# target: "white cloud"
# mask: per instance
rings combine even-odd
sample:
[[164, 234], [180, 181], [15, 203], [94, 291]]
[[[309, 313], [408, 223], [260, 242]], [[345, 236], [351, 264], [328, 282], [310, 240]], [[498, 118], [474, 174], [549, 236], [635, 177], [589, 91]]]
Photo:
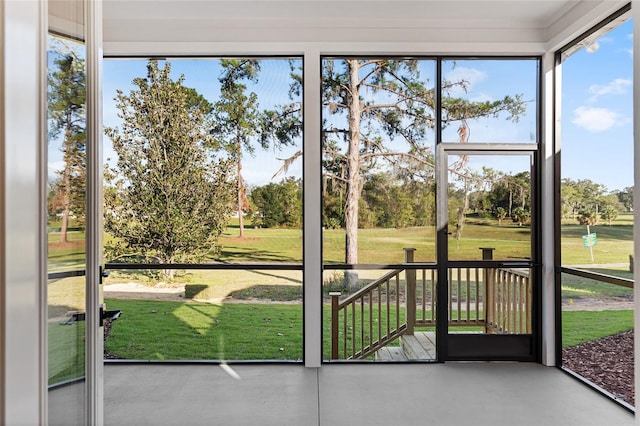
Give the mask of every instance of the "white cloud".
[[593, 95], [590, 101], [595, 101], [598, 97], [606, 95], [619, 95], [627, 93], [627, 89], [632, 88], [632, 81], [629, 79], [618, 78], [605, 85], [600, 85], [594, 84], [589, 87], [589, 92]]
[[574, 116], [571, 122], [577, 126], [585, 129], [591, 132], [603, 132], [613, 127], [623, 125], [629, 122], [629, 119], [624, 117], [618, 113], [605, 108], [597, 108], [581, 106], [572, 111]]
[[[457, 66], [448, 73], [445, 77], [446, 80], [450, 82], [454, 82], [466, 81], [466, 91], [469, 92], [473, 90], [473, 86], [487, 78], [486, 72], [477, 69], [460, 66]], [[456, 85], [450, 92], [450, 95], [455, 96], [461, 96], [466, 92]]]
[[493, 97], [486, 93], [479, 93], [469, 99], [472, 102], [490, 102], [495, 101]]

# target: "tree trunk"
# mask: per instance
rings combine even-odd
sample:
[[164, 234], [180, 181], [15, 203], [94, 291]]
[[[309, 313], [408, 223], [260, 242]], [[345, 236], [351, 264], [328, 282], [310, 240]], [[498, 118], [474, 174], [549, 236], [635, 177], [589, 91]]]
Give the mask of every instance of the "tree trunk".
[[[161, 269], [162, 280], [165, 282], [169, 282], [174, 279], [176, 270], [174, 269]], [[175, 263], [176, 257], [175, 259], [175, 253], [170, 255], [171, 254], [159, 255], [158, 258], [160, 263], [171, 264]]]
[[174, 279], [176, 270], [174, 269], [168, 269], [166, 270], [162, 270], [162, 274], [165, 281], [168, 282], [172, 281]]
[[[69, 146], [72, 135], [71, 126], [68, 123], [65, 133], [65, 146], [64, 165], [62, 182], [63, 209], [62, 213], [60, 233], [60, 242], [67, 243], [69, 238], [67, 237], [70, 211], [71, 197], [71, 167], [70, 160], [71, 156], [69, 150], [72, 148]], [[69, 111], [67, 114], [67, 123], [72, 122]]]
[[[349, 83], [350, 99], [348, 110], [349, 128], [349, 144], [347, 156], [347, 180], [345, 214], [345, 264], [358, 264], [358, 222], [360, 186], [360, 155], [359, 151], [360, 141], [360, 134], [361, 108], [359, 96], [359, 59], [346, 60], [350, 68], [350, 79]], [[346, 287], [352, 290], [358, 287], [358, 276], [356, 271], [350, 270], [345, 273]]]
[[237, 147], [238, 151], [237, 173], [238, 185], [238, 194], [237, 205], [239, 225], [239, 238], [244, 238], [243, 212], [244, 202], [243, 204], [244, 196], [244, 184], [241, 172], [242, 170], [242, 146], [239, 142]]
[[464, 202], [463, 207], [464, 211], [469, 211], [469, 196], [470, 186], [469, 179], [465, 178], [464, 179]]
[[69, 213], [69, 209], [67, 200], [67, 196], [66, 193], [64, 197], [66, 199], [64, 200], [65, 206], [62, 213], [60, 233], [60, 239], [59, 241], [64, 243], [68, 242], [67, 234], [68, 232]]
[[512, 217], [513, 195], [513, 193], [511, 188], [509, 186], [509, 217]]

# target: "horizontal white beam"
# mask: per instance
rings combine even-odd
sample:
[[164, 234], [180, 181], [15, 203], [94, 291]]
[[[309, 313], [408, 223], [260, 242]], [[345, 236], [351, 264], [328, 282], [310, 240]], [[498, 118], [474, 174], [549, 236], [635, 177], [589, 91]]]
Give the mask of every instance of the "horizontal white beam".
[[349, 43], [335, 42], [316, 43], [312, 42], [275, 42], [112, 42], [104, 42], [104, 55], [108, 57], [119, 56], [207, 56], [246, 55], [301, 55], [306, 51], [313, 51], [323, 55], [423, 55], [492, 55], [537, 56], [544, 53], [544, 43], [454, 42], [353, 42]]

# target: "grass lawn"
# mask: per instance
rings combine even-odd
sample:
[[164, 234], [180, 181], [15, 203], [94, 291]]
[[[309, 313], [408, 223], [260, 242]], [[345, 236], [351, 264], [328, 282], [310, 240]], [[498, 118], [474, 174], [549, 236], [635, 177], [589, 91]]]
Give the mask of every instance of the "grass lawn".
[[85, 281], [83, 277], [72, 277], [59, 280], [50, 281], [48, 285], [48, 363], [49, 385], [84, 376], [85, 332], [85, 322], [76, 322], [70, 325], [59, 324], [60, 320], [66, 317], [68, 311], [84, 310], [85, 302]]
[[[299, 300], [302, 293], [302, 271], [276, 271], [194, 270], [178, 272], [175, 282], [186, 284], [188, 297], [199, 299], [221, 299], [231, 296], [234, 300], [269, 299], [277, 303], [228, 303], [224, 304], [119, 300], [109, 300], [109, 309], [122, 309], [124, 314], [115, 324], [106, 346], [109, 352], [130, 359], [259, 359], [296, 360], [302, 358], [302, 304], [280, 303]], [[222, 253], [214, 260], [229, 262], [302, 263], [302, 230], [286, 229], [257, 229], [247, 226], [245, 239], [239, 239], [237, 226], [230, 226], [220, 238]], [[496, 248], [496, 258], [528, 257], [530, 229], [508, 223], [498, 226], [493, 219], [468, 218], [460, 241], [450, 240], [451, 255], [457, 259], [480, 259], [481, 253], [478, 248], [489, 245]], [[416, 261], [433, 261], [435, 257], [435, 229], [431, 227], [401, 229], [359, 229], [359, 263], [401, 263], [404, 259], [403, 247], [416, 247]], [[630, 311], [567, 312], [562, 315], [565, 346], [630, 329]], [[603, 225], [593, 226], [590, 230], [598, 234], [598, 244], [594, 248], [595, 263], [626, 263], [632, 250], [632, 223], [629, 215], [621, 215], [612, 226]], [[83, 309], [85, 279], [76, 277], [49, 283], [49, 318], [59, 318], [69, 310]], [[59, 244], [56, 231], [49, 234], [49, 271], [79, 269], [84, 259], [83, 232], [70, 232], [71, 243]], [[574, 298], [589, 297], [630, 298], [631, 290], [564, 274], [563, 279], [563, 297]], [[73, 363], [74, 353], [66, 354], [62, 348], [73, 340], [73, 326], [60, 326], [50, 323], [50, 346], [60, 347], [50, 356], [52, 377], [68, 377], [77, 367], [64, 367]], [[590, 252], [581, 245], [586, 228], [567, 221], [562, 227], [563, 263], [567, 265], [590, 264]], [[344, 262], [344, 230], [323, 230], [323, 254], [325, 262]], [[104, 283], [140, 282], [153, 286], [159, 279], [146, 271], [113, 271]], [[596, 271], [627, 277], [632, 276], [624, 266], [596, 267]], [[365, 270], [358, 273], [364, 281], [378, 278], [384, 272]], [[326, 271], [324, 278], [325, 284], [335, 280], [342, 271]], [[328, 328], [323, 333], [325, 341], [324, 356], [329, 357]], [[325, 321], [330, 317], [325, 306]]]
[[582, 342], [595, 340], [603, 337], [620, 333], [632, 329], [634, 320], [633, 315], [633, 310], [608, 310], [604, 311], [564, 311], [562, 314], [562, 347], [574, 346]]
[[[125, 359], [148, 360], [301, 360], [303, 353], [302, 335], [303, 329], [302, 306], [298, 304], [250, 303], [211, 304], [207, 303], [125, 300], [111, 299], [106, 301], [110, 309], [121, 309], [123, 314], [113, 325], [105, 345], [106, 351]], [[577, 311], [563, 312], [563, 347], [571, 346], [631, 329], [633, 325], [633, 311]], [[324, 305], [323, 343], [325, 359], [329, 358], [330, 343], [329, 306]], [[461, 331], [454, 327], [450, 332]]]
[[[245, 228], [246, 238], [238, 239], [237, 219], [232, 219], [230, 225], [220, 237], [221, 254], [215, 260], [227, 262], [302, 262], [302, 229], [253, 228], [250, 223]], [[480, 259], [479, 247], [496, 247], [496, 257], [511, 259], [529, 256], [530, 228], [520, 227], [505, 221], [500, 227], [494, 219], [468, 216], [460, 241], [450, 238], [450, 257], [458, 259]], [[416, 261], [435, 261], [435, 227], [417, 227], [400, 229], [391, 228], [362, 229], [358, 230], [360, 263], [395, 263], [404, 261], [403, 247], [416, 247]], [[611, 225], [601, 224], [590, 227], [590, 232], [598, 234], [598, 243], [593, 249], [595, 263], [626, 263], [633, 250], [633, 217], [628, 214], [621, 214]], [[49, 252], [50, 270], [62, 270], [69, 267], [81, 265], [84, 259], [84, 231], [69, 231], [70, 243], [59, 243], [59, 235], [53, 223], [49, 237]], [[589, 250], [583, 247], [582, 236], [587, 233], [585, 226], [577, 225], [574, 220], [565, 219], [561, 228], [563, 255], [562, 262], [566, 265], [592, 264]], [[344, 263], [345, 234], [343, 229], [324, 229], [323, 234], [323, 261], [327, 263]], [[104, 242], [111, 241], [111, 237], [105, 233]]]
[[56, 322], [48, 322], [48, 365], [49, 385], [84, 376], [85, 362], [85, 322], [76, 322], [70, 325], [63, 325]]
[[212, 304], [208, 303], [124, 300], [110, 299], [106, 301], [110, 309], [122, 309], [122, 315], [112, 326], [109, 337], [105, 343], [105, 351], [126, 359], [185, 360], [298, 360], [302, 358], [302, 308], [301, 304], [250, 303]]
[[593, 263], [591, 259], [590, 249], [583, 247], [582, 236], [587, 234], [586, 226], [578, 225], [575, 220], [564, 219], [561, 227], [562, 265], [581, 265], [611, 263], [629, 263], [629, 255], [633, 254], [633, 214], [620, 214], [617, 219], [613, 221], [611, 226], [605, 223], [598, 224], [590, 227], [590, 232], [597, 234], [597, 244], [593, 248]]
[[[625, 287], [593, 280], [568, 274], [562, 274], [562, 297], [575, 299], [584, 298], [606, 299], [617, 298], [631, 299], [633, 295], [633, 289]], [[604, 269], [600, 268], [591, 268], [592, 271], [609, 275], [617, 276], [622, 278], [633, 279], [633, 274], [627, 270]]]

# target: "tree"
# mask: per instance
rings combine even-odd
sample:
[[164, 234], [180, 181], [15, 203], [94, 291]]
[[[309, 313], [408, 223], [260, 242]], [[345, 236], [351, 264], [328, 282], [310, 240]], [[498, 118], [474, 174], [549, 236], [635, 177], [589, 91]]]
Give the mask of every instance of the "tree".
[[[389, 168], [422, 176], [426, 183], [433, 181], [435, 160], [425, 137], [427, 130], [435, 126], [436, 93], [420, 77], [419, 61], [404, 59], [375, 59], [348, 58], [324, 60], [322, 66], [323, 89], [322, 98], [324, 110], [322, 139], [324, 196], [333, 206], [336, 199], [331, 193], [339, 194], [344, 203], [342, 210], [332, 207], [330, 216], [324, 211], [325, 226], [335, 226], [336, 221], [333, 213], [343, 210], [342, 224], [346, 230], [345, 263], [358, 264], [358, 246], [357, 233], [360, 214], [360, 200], [365, 178], [372, 170]], [[461, 142], [468, 142], [470, 120], [482, 117], [496, 117], [504, 113], [508, 119], [516, 121], [526, 108], [521, 95], [507, 96], [498, 101], [475, 102], [447, 95], [454, 88], [467, 89], [468, 82], [461, 80], [453, 82], [444, 81], [441, 101], [443, 126], [457, 124]], [[288, 135], [299, 131], [301, 120], [295, 113], [296, 109], [288, 106], [273, 115], [287, 118], [282, 125], [276, 125], [270, 134], [277, 134], [281, 140], [288, 140]], [[357, 283], [357, 273], [348, 270], [347, 286], [353, 289]], [[291, 92], [301, 88], [301, 74], [292, 72], [295, 77]], [[300, 156], [299, 152], [284, 161], [283, 169]]]
[[588, 179], [580, 180], [575, 181], [569, 178], [564, 178], [561, 183], [561, 193], [563, 208], [564, 211], [570, 211], [573, 218], [575, 218], [577, 213], [579, 216], [581, 211], [592, 211], [596, 222], [597, 218], [598, 205], [602, 196], [607, 192], [605, 185], [595, 183]]
[[[323, 134], [324, 155], [332, 169], [325, 167], [325, 174], [343, 185], [346, 193], [344, 218], [346, 235], [346, 247], [345, 262], [351, 264], [358, 263], [358, 236], [359, 200], [363, 186], [363, 178], [368, 171], [382, 163], [394, 168], [406, 168], [417, 163], [433, 165], [433, 156], [425, 142], [425, 131], [435, 126], [435, 93], [420, 78], [419, 62], [415, 60], [373, 59], [350, 58], [338, 60], [326, 60], [323, 64], [323, 103], [329, 114], [324, 123]], [[446, 96], [442, 98], [443, 120], [444, 126], [458, 122], [461, 141], [468, 139], [468, 121], [483, 116], [495, 116], [505, 111], [514, 120], [524, 112], [524, 103], [518, 95], [514, 98], [508, 96], [501, 100], [492, 102], [472, 102], [465, 99]], [[446, 90], [456, 86], [465, 88], [467, 83], [463, 81], [445, 83]], [[397, 143], [386, 143], [393, 140], [403, 141], [406, 149], [400, 150]], [[347, 284], [353, 289], [357, 280], [351, 277]], [[335, 164], [340, 164], [341, 173], [335, 173]]]
[[214, 133], [219, 143], [226, 147], [236, 161], [237, 200], [236, 205], [239, 223], [239, 237], [244, 239], [244, 230], [243, 217], [248, 205], [247, 192], [242, 173], [242, 162], [243, 150], [254, 156], [253, 140], [256, 136], [261, 123], [257, 95], [253, 92], [246, 94], [247, 86], [242, 81], [256, 82], [260, 67], [260, 61], [253, 59], [223, 59], [219, 62], [223, 70], [218, 79], [221, 83], [220, 98], [214, 105], [214, 114], [215, 120]]
[[495, 215], [498, 221], [499, 227], [501, 224], [503, 219], [504, 220], [507, 216], [507, 211], [502, 207], [497, 207], [496, 210]]
[[618, 215], [618, 210], [612, 205], [606, 205], [600, 212], [602, 219], [607, 220], [609, 226], [611, 226], [612, 222], [612, 221], [616, 219]]
[[72, 212], [79, 218], [83, 218], [85, 211], [86, 151], [86, 75], [84, 59], [70, 48], [64, 53], [57, 52], [53, 62], [54, 66], [48, 77], [48, 100], [49, 138], [53, 139], [59, 136], [62, 138], [63, 168], [59, 172], [59, 178], [53, 183], [52, 190], [53, 194], [49, 206], [61, 215], [60, 242], [66, 242], [70, 216]]
[[[118, 90], [116, 100], [122, 122], [121, 127], [106, 128], [105, 133], [112, 140], [114, 150], [118, 156], [116, 165], [104, 174], [109, 188], [105, 191], [105, 229], [119, 241], [109, 249], [114, 253], [122, 252], [156, 257], [160, 263], [176, 263], [197, 260], [218, 252], [217, 240], [232, 213], [235, 183], [232, 160], [221, 155], [221, 150], [210, 131], [212, 127], [211, 117], [205, 111], [206, 101], [193, 96], [193, 92], [183, 86], [184, 76], [172, 81], [169, 62], [160, 70], [157, 61], [149, 61], [147, 78], [134, 78], [135, 87], [128, 95]], [[165, 271], [165, 278], [173, 279], [174, 270]]]
[[516, 207], [512, 212], [511, 216], [513, 222], [518, 224], [518, 226], [521, 226], [525, 224], [530, 218], [530, 212], [525, 209], [521, 207]]
[[598, 200], [599, 212], [601, 218], [607, 221], [609, 226], [611, 226], [613, 220], [617, 218], [619, 212], [625, 209], [624, 205], [620, 201], [617, 193], [611, 193], [606, 195], [601, 196]]
[[620, 203], [622, 203], [626, 211], [628, 212], [633, 210], [633, 186], [629, 187], [626, 187], [622, 190], [617, 191], [616, 194]]
[[280, 183], [272, 183], [252, 189], [250, 197], [256, 207], [257, 211], [254, 217], [254, 223], [260, 226], [267, 227], [300, 227], [302, 223], [302, 182], [291, 177], [282, 180]]
[[577, 220], [580, 225], [584, 225], [591, 226], [595, 225], [597, 222], [597, 216], [596, 211], [589, 207], [583, 207], [578, 211]]

